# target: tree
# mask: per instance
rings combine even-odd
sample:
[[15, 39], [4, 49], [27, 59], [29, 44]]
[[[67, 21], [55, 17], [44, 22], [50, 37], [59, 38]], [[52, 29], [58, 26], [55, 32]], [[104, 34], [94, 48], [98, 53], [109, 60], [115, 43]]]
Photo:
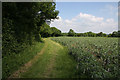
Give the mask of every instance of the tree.
[[45, 23], [40, 27], [40, 30], [39, 30], [42, 37], [50, 37], [52, 34], [53, 33], [50, 27], [50, 26]]
[[61, 33], [61, 36], [68, 36], [68, 33]]
[[77, 33], [77, 37], [80, 37], [81, 35], [81, 33]]
[[112, 34], [108, 34], [108, 37], [111, 37]]
[[112, 37], [118, 37], [118, 32], [116, 31], [114, 31], [111, 36]]
[[91, 32], [87, 32], [88, 36], [91, 37], [95, 37], [96, 35], [96, 34], [90, 31]]
[[75, 36], [75, 33], [71, 28], [68, 33], [68, 36]]
[[61, 36], [61, 31], [58, 29], [54, 27], [51, 27], [52, 33], [51, 37], [52, 36], [57, 36], [55, 37], [60, 36]]
[[[46, 19], [50, 19], [49, 20], [53, 19], [57, 19], [57, 16], [59, 12], [55, 10], [55, 5], [57, 5], [53, 2], [46, 2], [48, 3], [40, 2], [41, 3], [37, 2], [32, 3], [30, 2], [4, 2], [2, 5], [2, 18], [3, 38], [3, 55], [9, 54], [13, 52], [18, 53], [22, 50], [23, 50], [25, 46], [23, 47], [22, 45], [26, 44], [27, 45], [32, 45], [33, 41], [41, 41], [40, 27], [44, 24]], [[50, 27], [48, 31], [49, 33], [50, 31]], [[49, 34], [44, 34], [47, 35]], [[47, 33], [47, 30], [46, 31]]]
[[108, 35], [108, 37], [120, 37], [120, 30], [116, 31], [115, 31]]
[[[51, 21], [51, 19], [57, 19], [57, 16], [59, 12], [55, 10], [56, 6], [55, 2], [3, 2], [2, 5], [2, 37], [3, 35], [2, 40], [2, 58], [6, 57], [8, 54], [8, 56], [14, 53], [17, 54], [18, 54], [25, 49], [29, 45], [34, 45], [32, 44], [36, 41], [40, 42], [41, 41], [41, 37], [40, 30], [43, 30], [40, 28], [43, 28], [44, 34], [41, 36], [49, 36], [53, 33], [52, 32], [49, 26], [46, 25], [45, 22], [47, 19]], [[6, 69], [6, 71], [3, 71], [3, 78], [5, 78], [9, 76], [12, 72], [4, 65], [4, 69]]]
[[97, 34], [97, 36], [102, 37], [103, 35], [103, 33], [101, 32]]

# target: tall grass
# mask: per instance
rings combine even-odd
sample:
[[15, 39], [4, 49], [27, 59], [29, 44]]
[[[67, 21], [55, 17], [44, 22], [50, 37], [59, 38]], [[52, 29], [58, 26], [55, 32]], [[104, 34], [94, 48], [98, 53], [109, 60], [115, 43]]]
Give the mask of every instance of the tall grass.
[[44, 45], [44, 43], [36, 42], [31, 46], [29, 45], [26, 49], [17, 54], [15, 53], [9, 54], [11, 55], [6, 55], [2, 60], [2, 78], [6, 78], [10, 76], [11, 74], [17, 70], [31, 59], [39, 52], [40, 52]]

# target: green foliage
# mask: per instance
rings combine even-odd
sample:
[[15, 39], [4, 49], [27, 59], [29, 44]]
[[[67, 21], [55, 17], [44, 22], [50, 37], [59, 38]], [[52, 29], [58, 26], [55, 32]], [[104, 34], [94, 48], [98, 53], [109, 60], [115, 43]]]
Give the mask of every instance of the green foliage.
[[60, 35], [64, 36], [68, 36], [68, 33], [63, 33]]
[[111, 35], [111, 37], [120, 37], [120, 31], [116, 32], [118, 31], [114, 31]]
[[17, 70], [26, 63], [30, 60], [39, 52], [40, 52], [44, 45], [44, 43], [35, 42], [32, 46], [28, 46], [27, 44], [27, 48], [23, 51], [22, 50], [19, 54], [13, 53], [9, 55], [7, 53], [7, 55], [3, 57], [2, 62], [2, 67], [3, 65], [2, 70], [2, 77], [5, 78], [9, 77], [13, 72]]
[[108, 37], [108, 35], [102, 32], [98, 33], [94, 33], [90, 31], [89, 32], [81, 33], [75, 33], [74, 30], [70, 29], [67, 35], [67, 33], [62, 33], [62, 36], [70, 36], [83, 37]]
[[43, 41], [40, 34], [36, 34], [35, 36], [35, 40], [39, 42], [43, 42]]
[[99, 37], [106, 37], [107, 35], [105, 33], [101, 32], [96, 35]]
[[96, 37], [96, 34], [91, 32], [92, 31], [88, 32], [87, 31], [88, 36], [92, 37]]
[[[40, 27], [45, 24], [45, 20], [48, 19], [53, 19], [57, 18], [57, 16], [59, 12], [57, 11], [55, 11], [55, 4], [54, 2], [44, 3], [45, 2], [40, 3], [38, 2], [34, 3], [26, 2], [27, 3], [22, 2], [18, 3], [16, 2], [12, 3], [4, 2], [2, 6], [3, 10], [3, 18], [2, 16], [3, 22], [3, 55], [14, 52], [17, 53], [23, 49], [23, 44], [30, 45], [32, 45], [32, 42], [34, 42], [34, 40], [41, 42], [41, 36], [47, 36], [47, 37], [51, 35], [52, 34], [50, 28], [49, 29], [47, 25], [47, 30], [45, 25], [44, 27], [45, 27], [44, 31], [47, 33], [40, 34]], [[40, 12], [42, 13], [39, 13]]]
[[50, 26], [45, 23], [40, 27], [40, 33], [42, 37], [49, 37], [53, 34], [52, 33]]
[[[8, 63], [10, 63], [12, 62], [12, 60], [13, 56], [22, 55], [20, 56], [25, 55], [20, 53], [26, 49], [24, 48], [26, 48], [31, 45], [31, 46], [36, 42], [42, 42], [41, 36], [45, 36], [47, 37], [51, 35], [52, 33], [50, 27], [46, 25], [47, 26], [41, 26], [46, 24], [45, 23], [46, 19], [52, 20], [50, 19], [56, 19], [59, 12], [55, 10], [55, 6], [56, 6], [55, 2], [18, 2], [3, 2], [2, 5], [2, 26], [3, 30], [2, 35], [3, 35], [2, 40], [2, 51], [3, 63], [6, 63], [8, 57], [11, 62], [7, 63], [7, 65], [3, 64], [3, 67], [6, 67], [3, 70], [3, 77], [7, 77], [11, 74], [12, 70], [14, 71], [15, 70], [18, 68], [17, 66], [20, 66], [18, 62], [13, 62], [12, 66], [13, 65], [15, 65], [16, 66], [7, 68], [7, 67], [12, 65]], [[43, 31], [45, 31], [45, 34], [40, 34], [40, 32], [42, 32], [42, 27], [45, 28]], [[21, 58], [24, 60], [25, 57]], [[14, 58], [13, 61], [16, 61]], [[13, 68], [14, 68], [16, 69], [12, 69]], [[22, 64], [21, 62], [20, 64]]]
[[91, 32], [91, 31], [83, 33], [75, 33], [71, 28], [68, 33], [62, 33], [61, 36], [72, 36], [76, 37], [74, 36], [79, 37], [120, 37], [120, 31], [115, 31], [111, 34], [107, 34], [102, 32], [96, 33]]
[[114, 31], [114, 32], [109, 34], [108, 37], [120, 37], [120, 30], [116, 31]]
[[3, 26], [2, 31], [3, 29], [3, 33], [2, 36], [3, 34], [2, 41], [2, 45], [3, 43], [2, 48], [2, 54], [3, 58], [4, 56], [9, 54], [9, 55], [13, 52], [17, 53], [20, 52], [23, 48], [24, 47], [26, 46], [20, 46], [20, 43], [19, 45], [15, 36], [14, 38], [15, 31], [13, 29], [14, 26], [12, 20], [7, 19], [3, 19], [3, 24], [4, 22]]
[[71, 28], [68, 33], [68, 36], [75, 36], [75, 33]]
[[107, 35], [106, 34], [101, 32], [99, 33], [94, 33], [90, 31], [89, 32], [83, 33], [76, 33], [76, 36], [81, 37], [107, 37]]
[[61, 31], [58, 29], [54, 27], [51, 27], [52, 33], [53, 38], [54, 36], [58, 37], [56, 36], [61, 36]]
[[61, 31], [58, 29], [54, 27], [51, 27], [45, 23], [41, 26], [40, 25], [40, 30], [39, 30], [42, 37], [48, 37], [55, 36], [58, 37], [56, 36], [61, 36]]

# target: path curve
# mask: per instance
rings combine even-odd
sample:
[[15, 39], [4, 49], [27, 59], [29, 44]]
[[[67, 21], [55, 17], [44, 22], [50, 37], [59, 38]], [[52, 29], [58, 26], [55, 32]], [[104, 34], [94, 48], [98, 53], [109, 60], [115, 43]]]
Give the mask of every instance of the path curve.
[[53, 42], [50, 38], [46, 38], [45, 40], [44, 38], [45, 44], [41, 51], [32, 59], [18, 70], [12, 74], [9, 78], [68, 78], [73, 77], [76, 70], [76, 64], [77, 64], [73, 58], [69, 55], [67, 49], [58, 43], [54, 41]]
[[[34, 58], [32, 59], [28, 62], [25, 64], [23, 65], [25, 66], [23, 66], [18, 70], [14, 72], [11, 76], [8, 77], [10, 78], [20, 78], [20, 73], [23, 73], [27, 71], [29, 67], [31, 67], [33, 63], [34, 63], [38, 60], [39, 56], [43, 54], [45, 50], [45, 48], [46, 48], [48, 44], [46, 42], [45, 44], [41, 51], [40, 50], [40, 54], [39, 52], [36, 56], [32, 57]], [[45, 39], [44, 38], [44, 40], [45, 40]]]

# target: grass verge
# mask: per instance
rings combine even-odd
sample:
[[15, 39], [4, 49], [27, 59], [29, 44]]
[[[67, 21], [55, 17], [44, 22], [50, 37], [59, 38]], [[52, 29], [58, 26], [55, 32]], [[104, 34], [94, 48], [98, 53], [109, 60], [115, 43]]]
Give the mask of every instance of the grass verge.
[[51, 53], [52, 50], [53, 52], [53, 44], [50, 43], [52, 42], [48, 39], [45, 39], [45, 46], [47, 45], [46, 49], [45, 47], [44, 50], [45, 49], [42, 55], [38, 57], [38, 59], [27, 71], [27, 72], [20, 74], [20, 77], [23, 78], [44, 78], [45, 74], [44, 76], [44, 73], [47, 67], [47, 64], [49, 64], [50, 60], [53, 55], [49, 53]]
[[58, 54], [56, 56], [56, 60], [54, 69], [52, 73], [56, 73], [53, 75], [53, 77], [58, 78], [76, 78], [76, 67], [77, 63], [73, 58], [73, 57], [68, 54], [68, 49], [65, 47], [63, 47], [63, 48], [59, 50]]
[[42, 55], [38, 57], [38, 60], [26, 71], [28, 72], [22, 73], [21, 72], [20, 77], [23, 78], [72, 78], [76, 77], [76, 67], [77, 63], [76, 62], [73, 58], [73, 57], [68, 54], [68, 51], [66, 47], [64, 47], [58, 43], [57, 43], [53, 41], [48, 38], [46, 39], [45, 40], [45, 46], [47, 45], [46, 49], [45, 47], [44, 49], [45, 49]]
[[13, 72], [17, 70], [26, 63], [30, 60], [39, 52], [40, 52], [44, 45], [44, 43], [35, 42], [35, 44], [31, 46], [29, 46], [23, 51], [17, 54], [13, 53], [10, 55], [8, 55], [2, 59], [2, 78], [6, 78], [10, 76]]

